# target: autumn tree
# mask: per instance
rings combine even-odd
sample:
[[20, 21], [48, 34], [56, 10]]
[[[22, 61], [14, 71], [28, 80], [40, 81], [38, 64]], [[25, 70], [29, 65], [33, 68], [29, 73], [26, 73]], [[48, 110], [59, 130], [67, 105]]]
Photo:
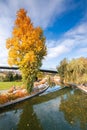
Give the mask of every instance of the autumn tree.
[[31, 21], [30, 17], [27, 16], [27, 12], [23, 9], [20, 9], [17, 13], [16, 19], [14, 25], [11, 38], [8, 38], [6, 42], [6, 47], [8, 50], [8, 62], [11, 66], [14, 65], [18, 66], [22, 74], [22, 76], [23, 80], [27, 87], [28, 92], [32, 91], [33, 83], [34, 82], [38, 71], [42, 64], [42, 59], [43, 61], [44, 56], [46, 56], [46, 49], [45, 42], [45, 38], [43, 34], [43, 30], [39, 27], [34, 27], [32, 22]]
[[72, 60], [67, 62], [66, 58], [65, 60], [64, 58], [60, 63], [60, 64], [57, 68], [59, 74], [62, 80], [66, 82], [71, 82], [79, 84], [86, 83], [87, 83], [87, 58], [81, 57], [76, 59], [72, 59]]

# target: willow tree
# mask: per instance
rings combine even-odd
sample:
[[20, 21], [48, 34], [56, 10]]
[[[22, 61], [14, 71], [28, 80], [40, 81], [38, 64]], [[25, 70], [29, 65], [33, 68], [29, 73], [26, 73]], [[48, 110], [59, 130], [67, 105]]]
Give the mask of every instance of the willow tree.
[[62, 82], [66, 81], [67, 73], [66, 75], [67, 69], [68, 61], [65, 57], [60, 63], [61, 64], [57, 67], [58, 73], [59, 74], [61, 78], [61, 82]]
[[11, 66], [14, 65], [18, 66], [22, 74], [23, 81], [26, 85], [28, 92], [32, 91], [33, 83], [35, 80], [35, 78], [40, 67], [41, 67], [44, 56], [46, 56], [46, 49], [45, 42], [45, 38], [43, 34], [43, 30], [39, 27], [34, 27], [32, 22], [31, 21], [30, 17], [27, 16], [27, 12], [23, 9], [20, 9], [17, 13], [16, 19], [14, 25], [11, 38], [8, 38], [6, 42], [6, 46], [8, 50], [8, 62]]
[[64, 58], [60, 63], [60, 64], [57, 68], [58, 72], [60, 76], [63, 80], [63, 81], [67, 82], [71, 82], [79, 84], [83, 83], [87, 83], [87, 58], [81, 57], [76, 59], [72, 59], [72, 60], [67, 62], [66, 58], [65, 60]]

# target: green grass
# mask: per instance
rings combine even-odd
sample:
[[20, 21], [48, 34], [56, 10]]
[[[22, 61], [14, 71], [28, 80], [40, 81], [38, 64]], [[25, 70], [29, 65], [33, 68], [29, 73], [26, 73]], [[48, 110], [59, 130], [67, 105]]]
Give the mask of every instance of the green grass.
[[24, 83], [20, 82], [15, 82], [17, 81], [13, 82], [0, 82], [0, 90], [7, 90], [11, 88], [13, 86], [20, 86]]

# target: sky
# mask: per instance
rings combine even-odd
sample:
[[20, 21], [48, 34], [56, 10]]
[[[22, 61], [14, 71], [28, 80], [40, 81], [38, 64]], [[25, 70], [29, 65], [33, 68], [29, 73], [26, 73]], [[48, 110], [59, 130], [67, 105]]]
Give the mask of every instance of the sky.
[[0, 0], [0, 66], [8, 66], [7, 60], [8, 58], [8, 51], [6, 48], [6, 39], [10, 37], [11, 37], [12, 30], [14, 26], [14, 22], [16, 18], [16, 13], [20, 8], [24, 8], [27, 12], [27, 14], [31, 19], [35, 27], [38, 26], [42, 27], [44, 34], [46, 38], [46, 43], [45, 43], [47, 47], [47, 56], [44, 58], [42, 68], [45, 69], [57, 69], [55, 68], [59, 65], [60, 61], [67, 57], [68, 60], [72, 60], [73, 58], [86, 57], [87, 57], [87, 0]]

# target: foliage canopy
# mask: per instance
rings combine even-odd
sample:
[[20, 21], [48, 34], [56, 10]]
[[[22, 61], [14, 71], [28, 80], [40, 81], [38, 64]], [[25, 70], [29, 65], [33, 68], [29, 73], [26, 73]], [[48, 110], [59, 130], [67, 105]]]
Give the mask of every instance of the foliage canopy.
[[39, 27], [34, 27], [32, 22], [31, 21], [30, 17], [27, 16], [27, 12], [23, 9], [20, 9], [17, 13], [17, 17], [15, 21], [14, 26], [12, 33], [12, 37], [7, 39], [6, 44], [6, 46], [8, 50], [8, 62], [10, 65], [14, 65], [18, 66], [21, 71], [23, 79], [23, 80], [26, 84], [27, 88], [29, 92], [32, 90], [33, 82], [34, 81], [37, 74], [38, 70], [42, 64], [42, 60], [46, 54], [45, 38], [43, 34], [43, 30]]
[[82, 83], [86, 83], [87, 81], [87, 58], [81, 57], [80, 58], [74, 59], [73, 59], [70, 61], [66, 60], [68, 59], [63, 59], [60, 63], [60, 64], [57, 68], [57, 69], [62, 81], [65, 82], [63, 81], [68, 82], [70, 82], [79, 83], [77, 84]]

